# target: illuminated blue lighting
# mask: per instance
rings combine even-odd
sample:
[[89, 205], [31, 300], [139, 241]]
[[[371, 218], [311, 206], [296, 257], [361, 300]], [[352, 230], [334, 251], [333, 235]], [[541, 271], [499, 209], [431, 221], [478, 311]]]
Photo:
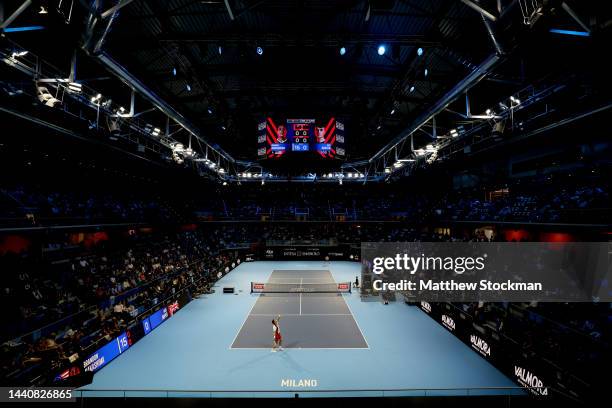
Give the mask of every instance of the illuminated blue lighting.
[[418, 48], [417, 50], [417, 54], [418, 56], [422, 56], [424, 51], [423, 50], [422, 48]]
[[429, 72], [427, 68], [425, 68], [424, 72], [424, 76], [427, 77]]
[[386, 51], [386, 47], [383, 45], [381, 45], [379, 46], [377, 51], [380, 56], [384, 55]]
[[553, 33], [567, 35], [578, 36], [585, 37], [589, 37], [590, 33], [589, 32], [579, 31], [568, 30], [556, 29], [550, 29], [550, 32]]
[[256, 51], [258, 55], [262, 55], [263, 53], [263, 48], [259, 46], [256, 49]]
[[43, 26], [25, 26], [23, 27], [12, 27], [6, 28], [5, 27], [4, 32], [8, 33], [13, 32], [19, 32], [32, 31], [45, 29], [45, 27]]
[[340, 55], [345, 55], [346, 53], [346, 49], [345, 47], [341, 47], [339, 51]]
[[186, 86], [186, 90], [189, 92], [191, 92], [192, 89], [190, 85], [188, 83]]
[[177, 74], [177, 69], [175, 68], [173, 68], [172, 72], [173, 76], [176, 76]]

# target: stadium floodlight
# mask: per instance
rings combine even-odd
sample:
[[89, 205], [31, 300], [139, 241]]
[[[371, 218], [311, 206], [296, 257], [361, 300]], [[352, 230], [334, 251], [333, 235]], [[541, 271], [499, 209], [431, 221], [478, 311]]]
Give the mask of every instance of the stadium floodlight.
[[213, 112], [212, 108], [209, 107], [207, 110], [207, 111], [209, 114], [213, 114]]
[[510, 96], [510, 100], [514, 106], [517, 106], [521, 104], [519, 103], [521, 103], [519, 99], [515, 98], [514, 96]]
[[405, 159], [398, 159], [398, 162], [415, 162], [415, 159], [409, 158]]
[[396, 111], [394, 107], [390, 112], [391, 115], [394, 115]]
[[82, 84], [77, 82], [69, 82], [68, 85], [68, 91], [72, 93], [81, 93], [82, 91]]
[[189, 148], [184, 149], [183, 153], [184, 157], [191, 158], [195, 156], [195, 152], [194, 151], [191, 147], [187, 147]]
[[186, 90], [189, 92], [191, 92], [192, 89], [190, 84], [186, 84]]
[[[160, 128], [154, 128], [151, 133], [154, 136], [159, 136], [160, 132], [161, 132]], [[177, 144], [180, 145], [181, 149], [183, 148], [183, 145], [181, 144]]]
[[218, 169], [218, 173], [223, 174], [225, 173], [225, 169], [221, 167], [221, 168]]
[[123, 113], [125, 112], [125, 108], [124, 107], [120, 107], [119, 110], [122, 114]]
[[385, 45], [379, 45], [377, 50], [378, 54], [378, 55], [383, 56], [385, 54], [386, 50], [386, 49]]
[[417, 54], [418, 56], [422, 56], [424, 51], [423, 52], [423, 48], [419, 47], [417, 50]]
[[342, 56], [346, 54], [346, 49], [345, 47], [341, 47], [339, 51], [340, 55]]
[[399, 162], [396, 162], [392, 165], [396, 168], [401, 168], [404, 164], [402, 162], [398, 161]]
[[173, 76], [176, 76], [177, 75], [177, 71], [176, 67], [173, 67], [172, 72]]
[[218, 54], [221, 55], [222, 55], [223, 51], [223, 47], [219, 45], [218, 48]]
[[427, 77], [429, 72], [428, 69], [429, 68], [425, 68], [424, 72], [424, 76]]
[[262, 55], [263, 53], [263, 48], [261, 46], [257, 46], [256, 48], [256, 52], [258, 55]]
[[227, 182], [225, 181], [223, 181], [222, 185], [225, 186], [227, 186]]
[[382, 127], [382, 125], [378, 125], [377, 128], [377, 130], [380, 130]]
[[384, 172], [388, 174], [389, 172], [390, 174], [392, 169], [389, 167], [388, 167], [384, 169]]
[[28, 54], [28, 51], [24, 50], [22, 51], [13, 51], [11, 55], [12, 58], [21, 57], [22, 57]]
[[450, 132], [450, 136], [454, 138], [458, 136], [459, 134], [457, 130], [458, 129], [451, 129]]
[[435, 145], [429, 144], [427, 145], [425, 150], [428, 152], [433, 152], [437, 151], [436, 147], [433, 146]]
[[492, 111], [491, 109], [487, 109], [486, 112], [486, 113], [488, 116], [492, 116]]
[[37, 96], [39, 101], [45, 105], [50, 107], [54, 107], [58, 105], [61, 105], [61, 101], [53, 96], [46, 86], [37, 86]]
[[409, 90], [410, 93], [413, 93], [415, 91], [415, 87], [416, 86], [412, 85]]
[[48, 12], [45, 6], [41, 5], [39, 9], [38, 14], [43, 15], [49, 14], [48, 13]]

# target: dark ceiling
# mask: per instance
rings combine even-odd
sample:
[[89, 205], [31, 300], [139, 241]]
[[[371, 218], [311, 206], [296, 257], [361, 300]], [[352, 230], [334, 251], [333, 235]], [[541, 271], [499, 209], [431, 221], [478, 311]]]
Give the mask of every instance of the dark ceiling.
[[[429, 103], [434, 101], [493, 50], [479, 15], [459, 1], [435, 0], [396, 1], [254, 0], [229, 1], [233, 21], [224, 1], [153, 0], [135, 1], [123, 9], [108, 38], [106, 48], [117, 59], [150, 86], [154, 87], [201, 126], [206, 136], [238, 158], [253, 159], [255, 150], [255, 123], [263, 115], [302, 116], [332, 115], [345, 118], [348, 124], [349, 152], [351, 159], [365, 158], [391, 138]], [[386, 52], [381, 56], [376, 52], [380, 44], [385, 44]], [[340, 55], [340, 47], [346, 47], [346, 55]], [[257, 55], [256, 48], [262, 46], [263, 54]], [[420, 47], [424, 51], [420, 57], [417, 52]]]
[[[366, 159], [394, 138], [488, 56], [496, 51], [482, 16], [462, 0], [148, 0], [133, 0], [121, 8], [115, 17], [103, 49], [201, 129], [203, 137], [239, 159], [253, 160], [256, 152], [256, 121], [264, 116], [334, 116], [344, 118], [347, 124], [347, 152], [349, 160]], [[504, 64], [487, 77], [484, 85], [475, 90], [482, 110], [501, 96], [507, 96], [559, 66], [549, 55], [560, 43], [550, 43], [549, 24], [545, 20], [534, 29], [524, 25], [519, 0], [481, 0], [475, 2], [498, 16], [490, 26], [504, 52]], [[35, 24], [45, 18], [55, 18], [55, 24], [45, 23], [52, 31], [15, 34], [11, 37], [49, 59], [67, 69], [73, 49], [81, 46], [87, 14], [87, 2], [75, 0], [69, 25], [64, 20], [68, 13], [66, 0], [60, 14], [53, 9], [59, 2], [37, 0], [28, 16], [19, 17], [24, 22]], [[92, 61], [82, 58], [79, 66], [82, 79], [111, 95], [116, 84], [105, 80], [110, 75]], [[561, 1], [550, 0], [547, 19], [564, 28], [575, 28], [576, 23], [558, 7]], [[573, 8], [580, 13], [604, 2], [569, 0]], [[53, 13], [42, 17], [35, 12], [44, 3]], [[22, 1], [8, 1], [6, 9], [16, 8]], [[376, 51], [381, 44], [387, 48], [383, 56]], [[104, 1], [105, 9], [118, 2]], [[462, 110], [460, 100], [452, 110]], [[128, 99], [129, 95], [117, 95], [117, 99]], [[264, 51], [260, 56], [256, 51], [258, 46]], [[441, 116], [438, 126], [446, 126]], [[591, 9], [588, 15], [599, 15]], [[340, 47], [347, 49], [341, 56]]]

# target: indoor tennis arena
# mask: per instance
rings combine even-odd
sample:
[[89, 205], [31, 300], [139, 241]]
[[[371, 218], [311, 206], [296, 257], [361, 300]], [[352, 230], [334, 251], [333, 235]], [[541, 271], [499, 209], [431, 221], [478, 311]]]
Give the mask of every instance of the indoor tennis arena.
[[109, 407], [225, 406], [251, 404], [288, 407], [351, 404], [398, 406], [539, 407], [596, 404], [607, 390], [612, 330], [612, 203], [611, 72], [612, 8], [603, 1], [555, 0], [0, 0], [0, 270], [2, 286], [0, 403], [7, 406]]

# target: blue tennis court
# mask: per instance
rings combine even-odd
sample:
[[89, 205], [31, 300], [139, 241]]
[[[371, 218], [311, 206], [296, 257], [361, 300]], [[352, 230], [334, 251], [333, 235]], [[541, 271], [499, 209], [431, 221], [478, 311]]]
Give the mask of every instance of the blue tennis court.
[[[344, 308], [337, 301], [309, 299], [313, 307], [321, 306], [322, 314], [342, 309], [347, 321], [354, 320], [356, 331], [335, 329], [331, 336], [342, 344], [348, 340], [342, 336], [355, 334], [356, 347], [288, 347], [282, 352], [274, 353], [262, 342], [271, 343], [271, 318], [266, 316], [265, 332], [268, 339], [258, 340], [258, 323], [240, 339], [240, 334], [262, 295], [250, 293], [250, 283], [274, 281], [273, 271], [293, 271], [293, 276], [303, 279], [311, 271], [327, 271], [334, 282], [351, 282], [360, 274], [360, 264], [348, 262], [264, 262], [242, 263], [218, 282], [214, 293], [194, 300], [166, 322], [95, 374], [93, 383], [85, 387], [87, 396], [123, 396], [127, 389], [127, 396], [286, 396], [295, 392], [309, 392], [304, 396], [331, 395], [460, 395], [517, 393], [513, 382], [419, 309], [399, 301], [386, 305], [379, 302], [363, 302], [356, 291], [340, 295]], [[307, 325], [307, 332], [327, 330], [318, 326], [316, 320], [301, 323], [298, 318], [293, 326]], [[223, 294], [222, 286], [235, 286], [237, 294]], [[272, 309], [255, 309], [276, 313], [279, 303], [277, 298]], [[283, 334], [290, 337], [291, 325], [286, 325]], [[254, 347], [237, 347], [239, 339], [247, 346], [256, 343]], [[295, 305], [297, 294], [290, 294], [290, 302]], [[305, 341], [298, 334], [292, 341]]]

